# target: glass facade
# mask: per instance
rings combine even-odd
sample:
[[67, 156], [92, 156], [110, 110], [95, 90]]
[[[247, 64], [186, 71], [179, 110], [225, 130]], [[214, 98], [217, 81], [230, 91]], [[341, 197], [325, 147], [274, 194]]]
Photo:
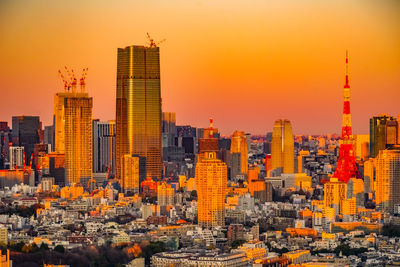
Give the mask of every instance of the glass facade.
[[146, 167], [148, 176], [160, 179], [162, 171], [161, 146], [161, 103], [160, 74], [159, 47], [129, 46], [127, 48], [118, 48], [117, 73], [116, 118], [116, 174], [117, 178], [121, 178], [121, 170], [123, 157], [126, 153], [130, 155], [135, 154], [146, 158]]
[[278, 177], [280, 173], [294, 173], [294, 141], [291, 124], [289, 120], [277, 120], [274, 124], [271, 146], [271, 169], [278, 172]]
[[88, 97], [88, 93], [69, 93], [72, 94], [64, 98], [65, 104], [65, 151], [65, 168], [67, 183], [71, 184], [74, 183], [80, 183], [86, 186], [86, 182], [92, 177], [92, 106], [92, 98]]

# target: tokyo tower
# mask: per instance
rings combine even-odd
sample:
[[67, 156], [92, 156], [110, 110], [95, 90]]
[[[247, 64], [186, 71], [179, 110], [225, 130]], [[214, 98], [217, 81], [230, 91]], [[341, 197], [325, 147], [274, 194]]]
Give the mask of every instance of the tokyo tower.
[[343, 111], [342, 126], [342, 131], [341, 138], [342, 142], [340, 146], [340, 151], [336, 169], [332, 177], [339, 178], [337, 179], [346, 183], [352, 178], [361, 178], [360, 174], [357, 168], [355, 161], [353, 142], [352, 127], [351, 121], [350, 104], [350, 88], [348, 74], [348, 54], [346, 50], [346, 70], [345, 83], [343, 91], [344, 101]]

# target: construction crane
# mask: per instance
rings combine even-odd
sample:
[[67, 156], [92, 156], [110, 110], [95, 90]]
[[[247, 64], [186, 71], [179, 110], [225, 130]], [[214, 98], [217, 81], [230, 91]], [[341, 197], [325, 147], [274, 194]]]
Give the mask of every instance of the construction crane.
[[153, 38], [152, 39], [148, 32], [147, 31], [147, 37], [149, 42], [148, 46], [151, 48], [159, 47], [157, 46], [165, 41], [167, 40], [165, 39], [161, 40], [157, 42], [155, 42]]
[[87, 75], [88, 69], [89, 68], [84, 68], [82, 71], [82, 76], [81, 74], [80, 82], [81, 92], [83, 93], [85, 90], [85, 83], [86, 85], [85, 80]]
[[69, 89], [69, 84], [67, 80], [65, 78], [60, 69], [58, 72], [59, 73], [59, 77], [60, 77], [64, 85], [64, 91], [70, 90]]

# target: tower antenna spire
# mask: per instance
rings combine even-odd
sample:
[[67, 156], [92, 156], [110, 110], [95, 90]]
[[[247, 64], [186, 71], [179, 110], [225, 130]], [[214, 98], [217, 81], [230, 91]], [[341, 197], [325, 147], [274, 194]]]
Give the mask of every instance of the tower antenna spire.
[[349, 80], [348, 76], [349, 78], [348, 63], [349, 62], [348, 55], [348, 50], [346, 50], [346, 59], [345, 63], [346, 61], [345, 68], [345, 88], [349, 88], [350, 87], [349, 84]]
[[210, 128], [209, 137], [212, 138], [213, 138], [213, 119], [211, 116], [209, 120], [210, 122]]

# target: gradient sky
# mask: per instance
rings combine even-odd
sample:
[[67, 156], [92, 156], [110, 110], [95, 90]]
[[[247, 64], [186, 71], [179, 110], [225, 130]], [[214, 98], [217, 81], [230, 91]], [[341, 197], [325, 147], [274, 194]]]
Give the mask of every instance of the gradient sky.
[[344, 82], [344, 56], [347, 48], [350, 55], [350, 82], [352, 90], [353, 129], [355, 133], [368, 133], [368, 119], [373, 115], [384, 113], [395, 115], [400, 114], [400, 1], [346, 0], [234, 0], [200, 1], [176, 0], [116, 1], [96, 0], [89, 1], [1, 0], [0, 5], [0, 120], [11, 121], [11, 115], [39, 115], [45, 126], [51, 124], [54, 93], [63, 89], [57, 71], [65, 66], [73, 67], [78, 74], [83, 67], [88, 67], [87, 89], [94, 100], [93, 117], [103, 120], [115, 119], [116, 57], [118, 47], [146, 44], [146, 31], [157, 40], [168, 39], [160, 45], [163, 110], [176, 112], [177, 123], [202, 127], [207, 126], [209, 116], [214, 117], [214, 125], [224, 134], [230, 134], [236, 129], [260, 135], [272, 130], [274, 119], [285, 118], [292, 120], [294, 134], [320, 134], [341, 132], [342, 90]]

